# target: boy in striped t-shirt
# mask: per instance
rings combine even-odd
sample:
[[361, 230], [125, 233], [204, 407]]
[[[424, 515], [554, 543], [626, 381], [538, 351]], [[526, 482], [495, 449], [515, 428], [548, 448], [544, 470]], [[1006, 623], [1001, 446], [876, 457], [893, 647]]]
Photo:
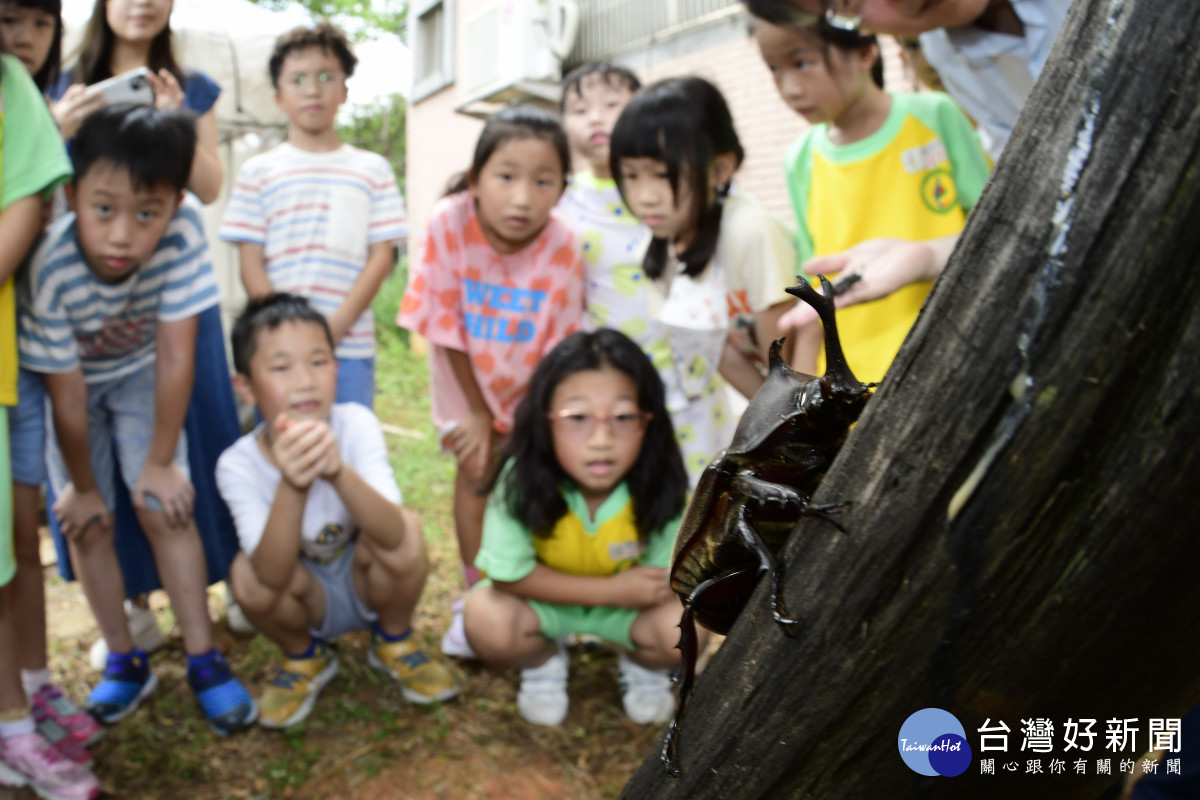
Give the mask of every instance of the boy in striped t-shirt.
[[195, 146], [195, 125], [190, 115], [143, 106], [111, 105], [91, 113], [80, 126], [71, 151], [75, 178], [69, 198], [72, 211], [54, 223], [32, 255], [20, 293], [18, 341], [21, 367], [43, 374], [51, 404], [46, 447], [49, 476], [58, 499], [52, 507], [70, 547], [71, 558], [109, 650], [104, 677], [88, 697], [87, 708], [100, 722], [113, 723], [131, 714], [158, 684], [143, 650], [135, 648], [123, 608], [124, 584], [114, 545], [112, 517], [115, 495], [111, 466], [114, 451], [178, 620], [188, 658], [188, 679], [212, 728], [222, 735], [246, 728], [257, 718], [257, 707], [215, 647], [206, 604], [205, 556], [191, 510], [195, 491], [189, 479], [183, 423], [191, 393], [198, 314], [220, 301], [196, 202], [184, 195]]
[[393, 250], [396, 240], [408, 235], [405, 211], [390, 164], [381, 156], [341, 143], [335, 125], [337, 111], [347, 98], [345, 81], [352, 75], [357, 62], [343, 33], [327, 22], [311, 28], [299, 27], [279, 37], [268, 65], [278, 105], [290, 119], [289, 140], [268, 151], [250, 158], [238, 173], [219, 233], [220, 238], [238, 243], [243, 284], [252, 301], [278, 291], [302, 295], [325, 316], [334, 338], [339, 365], [337, 402], [355, 402], [373, 408], [375, 339], [371, 301], [394, 263]]

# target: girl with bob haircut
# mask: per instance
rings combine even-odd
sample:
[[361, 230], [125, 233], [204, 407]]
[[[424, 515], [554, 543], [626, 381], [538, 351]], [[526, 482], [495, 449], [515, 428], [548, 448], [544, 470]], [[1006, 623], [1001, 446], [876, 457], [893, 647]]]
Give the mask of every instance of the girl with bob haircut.
[[796, 256], [787, 228], [745, 194], [731, 191], [733, 176], [745, 157], [727, 102], [715, 86], [699, 77], [662, 80], [635, 93], [616, 122], [610, 144], [610, 167], [626, 205], [654, 234], [642, 264], [651, 290], [649, 325], [656, 343], [648, 347], [666, 388], [666, 405], [672, 415], [693, 487], [707, 463], [730, 442], [736, 423], [725, 381], [749, 399], [763, 383], [769, 345], [779, 334], [777, 320], [795, 301], [783, 290], [795, 281]]
[[568, 711], [568, 658], [562, 639], [573, 634], [592, 634], [617, 646], [624, 709], [638, 724], [664, 723], [675, 709], [668, 670], [680, 664], [675, 644], [682, 605], [669, 586], [667, 569], [686, 500], [687, 478], [656, 369], [638, 346], [621, 332], [602, 329], [569, 336], [542, 360], [518, 409], [486, 512], [482, 545], [476, 564], [489, 576], [466, 599], [465, 630], [473, 650], [490, 666], [522, 668], [516, 708], [524, 719], [538, 725], [560, 725]]

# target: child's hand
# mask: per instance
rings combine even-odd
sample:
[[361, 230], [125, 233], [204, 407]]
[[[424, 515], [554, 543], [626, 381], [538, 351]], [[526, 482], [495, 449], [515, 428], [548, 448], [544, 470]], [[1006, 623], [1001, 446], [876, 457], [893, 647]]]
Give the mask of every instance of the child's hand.
[[183, 473], [174, 463], [162, 464], [155, 464], [147, 462], [132, 489], [132, 499], [134, 507], [140, 510], [152, 511], [159, 510], [150, 506], [148, 496], [152, 497], [160, 504], [169, 526], [173, 528], [180, 528], [186, 526], [192, 518], [195, 495], [194, 487]]
[[[328, 469], [329, 450], [337, 451], [336, 441], [327, 424], [318, 420], [303, 420], [294, 422], [281, 412], [274, 422], [275, 437], [271, 448], [273, 457], [284, 479], [297, 491], [307, 491], [311, 484]], [[335, 472], [341, 468], [339, 456]]]
[[99, 492], [95, 489], [85, 492], [76, 492], [72, 483], [68, 483], [51, 508], [59, 520], [61, 532], [68, 538], [79, 539], [90, 525], [98, 524], [104, 534], [111, 532], [112, 516]]
[[325, 318], [330, 331], [335, 346], [341, 343], [343, 339], [355, 320], [346, 318], [348, 315], [344, 312], [343, 307], [340, 307]]
[[61, 135], [64, 140], [73, 139], [83, 119], [93, 111], [105, 104], [103, 95], [96, 93], [88, 93], [86, 85], [79, 83], [69, 86], [58, 102], [51, 104], [51, 111]]
[[184, 93], [174, 75], [164, 68], [159, 70], [157, 74], [149, 73], [148, 78], [154, 90], [155, 96], [155, 107], [160, 110], [175, 110], [182, 106], [184, 98]]
[[615, 606], [625, 608], [639, 610], [659, 605], [675, 596], [669, 585], [668, 569], [642, 566], [635, 566], [621, 572], [611, 578], [614, 583]]
[[[840, 308], [886, 297], [901, 288], [918, 281], [935, 279], [940, 270], [934, 249], [922, 242], [880, 238], [866, 241], [839, 253], [811, 259], [802, 265], [802, 270], [808, 275], [839, 273], [845, 275], [858, 275], [860, 279], [835, 297], [835, 307]], [[816, 311], [805, 302], [799, 302], [781, 317], [778, 324], [781, 330], [800, 327], [818, 319]]]
[[471, 412], [445, 439], [457, 457], [459, 469], [465, 470], [468, 477], [475, 483], [481, 483], [486, 479], [492, 460], [494, 441], [493, 420], [491, 414], [484, 412]]

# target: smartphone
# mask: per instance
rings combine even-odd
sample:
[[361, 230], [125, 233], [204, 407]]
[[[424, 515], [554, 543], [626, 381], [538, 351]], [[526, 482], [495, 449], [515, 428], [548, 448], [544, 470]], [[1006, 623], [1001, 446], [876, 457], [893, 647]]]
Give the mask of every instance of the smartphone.
[[88, 88], [89, 92], [102, 94], [107, 103], [126, 103], [152, 105], [155, 100], [154, 89], [149, 79], [150, 71], [147, 67], [141, 67], [92, 85]]

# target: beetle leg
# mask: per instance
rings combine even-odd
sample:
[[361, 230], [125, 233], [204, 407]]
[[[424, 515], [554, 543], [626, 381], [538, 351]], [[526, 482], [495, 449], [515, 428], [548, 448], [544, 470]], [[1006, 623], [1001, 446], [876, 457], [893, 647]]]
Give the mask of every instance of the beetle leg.
[[679, 702], [674, 716], [666, 733], [661, 758], [669, 777], [678, 777], [679, 773], [677, 762], [677, 739], [679, 730], [694, 681], [697, 656], [696, 637], [693, 603], [697, 595], [713, 581], [709, 580], [698, 586], [684, 602], [684, 607], [679, 626], [681, 633], [677, 647], [681, 652], [681, 663], [677, 681], [679, 693]]
[[775, 502], [784, 507], [793, 506], [799, 508], [805, 505], [804, 497], [800, 493], [790, 486], [762, 479], [748, 472], [742, 472], [735, 478], [735, 486], [737, 491], [761, 505], [771, 502]]
[[802, 516], [817, 517], [826, 521], [843, 533], [848, 533], [837, 517], [846, 512], [852, 503], [846, 502], [816, 505], [808, 504], [802, 510]]
[[747, 547], [758, 556], [760, 563], [759, 574], [769, 573], [772, 580], [772, 607], [774, 620], [782, 626], [787, 634], [793, 636], [798, 633], [800, 624], [798, 620], [792, 619], [787, 610], [782, 596], [781, 585], [783, 578], [783, 570], [760, 535], [746, 519], [746, 509], [743, 505], [738, 511], [736, 527]]

